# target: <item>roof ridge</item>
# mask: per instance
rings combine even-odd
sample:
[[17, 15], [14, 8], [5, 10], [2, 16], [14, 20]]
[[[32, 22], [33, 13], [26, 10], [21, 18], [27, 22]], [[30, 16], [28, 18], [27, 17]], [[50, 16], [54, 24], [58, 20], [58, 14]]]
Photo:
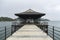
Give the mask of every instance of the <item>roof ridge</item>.
[[34, 10], [30, 9], [27, 10], [27, 11], [24, 12], [36, 12]]

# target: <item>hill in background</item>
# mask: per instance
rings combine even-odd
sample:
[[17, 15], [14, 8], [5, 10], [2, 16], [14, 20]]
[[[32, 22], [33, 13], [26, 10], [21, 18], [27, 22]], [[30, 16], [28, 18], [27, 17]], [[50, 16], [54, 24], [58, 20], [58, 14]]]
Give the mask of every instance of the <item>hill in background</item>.
[[[0, 17], [0, 21], [14, 21], [19, 19], [20, 18], [11, 19], [13, 18], [5, 17]], [[48, 19], [41, 18], [39, 19], [37, 20], [39, 21], [51, 21]]]
[[0, 17], [0, 21], [14, 21], [14, 19], [7, 17]]

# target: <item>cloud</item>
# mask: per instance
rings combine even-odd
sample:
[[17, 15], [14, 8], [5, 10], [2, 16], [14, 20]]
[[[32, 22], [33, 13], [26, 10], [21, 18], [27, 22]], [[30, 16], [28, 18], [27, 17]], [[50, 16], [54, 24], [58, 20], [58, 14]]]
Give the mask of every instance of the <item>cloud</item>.
[[[43, 12], [43, 13], [46, 13], [46, 16], [44, 16], [44, 18], [51, 19], [51, 20], [56, 20], [57, 19], [57, 20], [60, 20], [60, 18], [59, 18], [60, 16], [59, 15], [60, 15], [60, 0], [0, 0], [0, 4], [1, 6], [0, 6], [0, 9], [1, 11], [0, 11], [0, 16], [7, 16], [7, 17], [12, 17], [12, 18], [15, 18], [15, 16], [14, 15], [15, 13], [18, 13], [24, 11], [30, 8], [36, 11], [38, 11], [38, 12]], [[5, 15], [2, 15], [5, 14]], [[11, 15], [9, 16], [9, 15]], [[57, 15], [58, 15], [58, 16]], [[59, 17], [58, 16], [59, 16]]]
[[56, 11], [60, 11], [60, 5], [58, 5], [54, 8]]

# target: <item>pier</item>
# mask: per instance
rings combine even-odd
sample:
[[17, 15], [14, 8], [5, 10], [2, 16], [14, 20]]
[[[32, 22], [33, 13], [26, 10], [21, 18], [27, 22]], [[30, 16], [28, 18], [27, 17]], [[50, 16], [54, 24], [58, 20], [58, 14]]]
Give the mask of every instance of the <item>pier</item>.
[[[60, 40], [60, 33], [59, 35], [60, 31], [60, 27], [56, 27], [54, 26], [48, 25], [48, 22], [46, 21], [41, 21], [41, 17], [45, 15], [46, 14], [42, 13], [36, 12], [30, 9], [26, 11], [21, 13], [15, 14], [15, 15], [19, 17], [16, 21], [13, 21], [11, 26], [9, 27], [10, 26], [6, 27], [8, 26], [2, 27], [0, 27], [0, 36], [1, 34], [0, 39], [1, 40]], [[19, 21], [18, 22], [18, 20], [19, 20]]]
[[[0, 38], [2, 38], [1, 40], [3, 39], [6, 40], [58, 40], [56, 39], [60, 40], [60, 33], [59, 35], [60, 31], [60, 28], [49, 25], [48, 26], [48, 22], [44, 21], [41, 21], [41, 17], [45, 15], [45, 13], [40, 13], [35, 11], [31, 9], [28, 10], [24, 12], [15, 14], [15, 15], [19, 17], [20, 18], [16, 19], [20, 21], [14, 21], [11, 26], [11, 30], [9, 27], [10, 31], [10, 32], [7, 33], [7, 30], [8, 32], [6, 25], [3, 31], [0, 30], [2, 32], [4, 32], [4, 38], [1, 37], [3, 37], [3, 34]], [[9, 35], [9, 33], [10, 33], [10, 34]], [[7, 34], [8, 34], [8, 35], [7, 36]]]
[[[14, 14], [20, 18], [18, 18], [20, 22], [20, 23], [16, 25], [16, 22], [15, 25], [11, 26], [14, 28], [14, 31], [10, 33], [12, 33], [12, 36], [9, 37], [5, 40], [54, 40], [52, 38], [48, 36], [48, 24], [45, 23], [47, 22], [41, 23], [42, 22], [37, 20], [40, 20], [41, 17], [45, 15], [45, 13], [40, 13], [35, 11], [31, 9], [30, 9], [26, 11], [25, 12]], [[23, 26], [19, 26], [22, 24], [23, 24]]]
[[35, 25], [31, 24], [28, 24], [24, 25], [21, 29], [17, 30], [14, 34], [11, 34], [13, 35], [9, 37], [5, 40], [54, 40], [52, 38], [48, 36], [48, 35]]

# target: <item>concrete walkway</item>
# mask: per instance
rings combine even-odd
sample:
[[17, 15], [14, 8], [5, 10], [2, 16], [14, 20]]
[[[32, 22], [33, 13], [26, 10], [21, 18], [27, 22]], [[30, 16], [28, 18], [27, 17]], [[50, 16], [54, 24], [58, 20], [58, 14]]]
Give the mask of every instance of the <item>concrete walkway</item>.
[[53, 39], [46, 35], [48, 34], [45, 33], [35, 25], [24, 25], [22, 28], [17, 31], [11, 36], [8, 38], [6, 39], [9, 40], [51, 40]]

